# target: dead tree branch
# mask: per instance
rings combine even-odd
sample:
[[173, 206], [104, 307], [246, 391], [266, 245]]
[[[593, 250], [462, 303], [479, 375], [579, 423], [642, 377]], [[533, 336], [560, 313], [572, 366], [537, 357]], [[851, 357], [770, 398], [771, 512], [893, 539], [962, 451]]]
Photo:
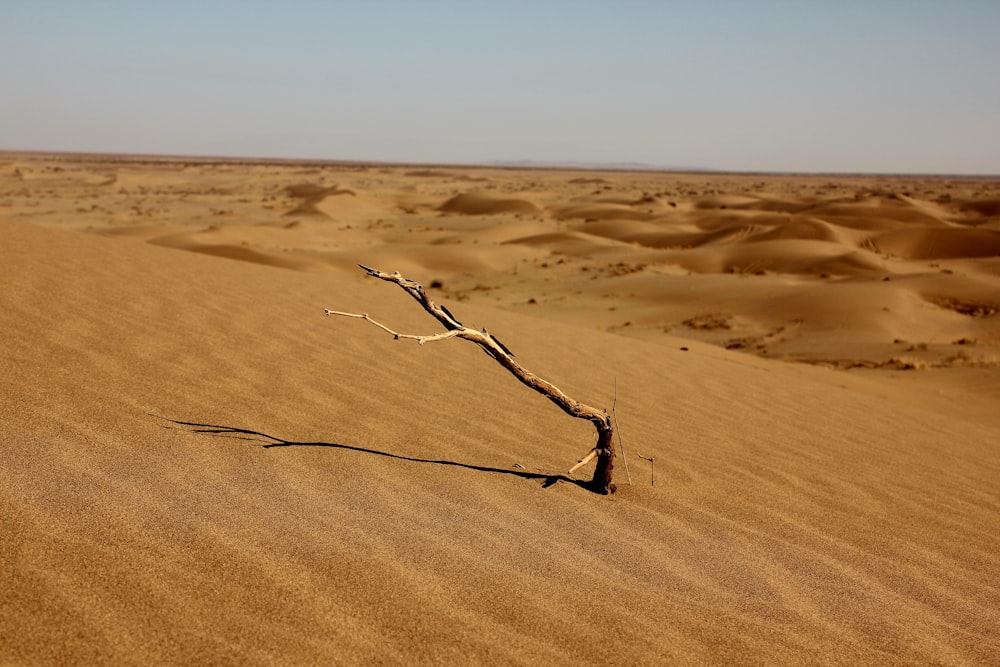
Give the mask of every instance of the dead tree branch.
[[445, 308], [434, 303], [420, 284], [404, 278], [397, 272], [390, 274], [362, 265], [358, 265], [371, 276], [396, 284], [417, 301], [422, 307], [445, 327], [446, 332], [432, 335], [416, 335], [399, 333], [373, 319], [366, 313], [349, 313], [326, 309], [326, 315], [331, 315], [363, 319], [393, 336], [395, 340], [403, 339], [416, 340], [419, 344], [452, 338], [463, 338], [476, 344], [511, 373], [523, 384], [546, 397], [571, 417], [589, 420], [597, 430], [598, 441], [593, 450], [570, 469], [572, 473], [596, 457], [597, 464], [591, 486], [597, 492], [606, 494], [613, 491], [612, 474], [615, 455], [612, 420], [606, 412], [581, 403], [571, 398], [556, 386], [523, 368], [515, 359], [509, 349], [485, 329], [479, 330], [465, 326]]

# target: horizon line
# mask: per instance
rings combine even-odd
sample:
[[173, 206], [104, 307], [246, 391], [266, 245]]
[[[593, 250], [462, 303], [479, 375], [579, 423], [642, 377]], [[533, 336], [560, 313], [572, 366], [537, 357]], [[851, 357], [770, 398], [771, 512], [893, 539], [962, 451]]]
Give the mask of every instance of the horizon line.
[[271, 157], [244, 155], [188, 154], [98, 151], [22, 149], [0, 148], [0, 155], [85, 161], [89, 159], [138, 163], [191, 162], [202, 164], [221, 164], [339, 166], [424, 167], [476, 169], [504, 169], [588, 171], [606, 171], [654, 173], [736, 175], [835, 177], [931, 178], [992, 179], [1000, 178], [1000, 173], [902, 172], [894, 172], [779, 170], [743, 170], [707, 167], [673, 166], [642, 162], [620, 161], [615, 162], [523, 159], [518, 160], [448, 161], [387, 160], [346, 158]]

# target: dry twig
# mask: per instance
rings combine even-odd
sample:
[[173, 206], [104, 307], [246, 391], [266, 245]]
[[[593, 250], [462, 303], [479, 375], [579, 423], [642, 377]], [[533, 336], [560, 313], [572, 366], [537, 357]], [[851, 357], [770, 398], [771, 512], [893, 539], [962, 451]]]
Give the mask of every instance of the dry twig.
[[596, 491], [603, 493], [613, 492], [612, 473], [615, 454], [612, 421], [605, 411], [601, 411], [572, 399], [556, 386], [526, 370], [516, 361], [509, 349], [485, 329], [479, 330], [464, 326], [447, 309], [434, 303], [429, 297], [423, 287], [414, 281], [403, 278], [397, 271], [391, 274], [362, 265], [358, 265], [371, 276], [396, 284], [421, 304], [423, 308], [443, 325], [447, 331], [439, 334], [425, 335], [402, 334], [373, 319], [366, 313], [350, 313], [326, 309], [326, 315], [330, 315], [363, 319], [393, 336], [395, 340], [404, 339], [416, 341], [420, 344], [453, 338], [466, 339], [478, 345], [526, 386], [542, 394], [570, 416], [588, 420], [594, 425], [598, 436], [597, 446], [569, 471], [573, 472], [594, 458], [598, 459], [591, 486]]
[[637, 453], [640, 459], [647, 460], [651, 463], [651, 485], [655, 485], [654, 457], [647, 457]]
[[617, 395], [617, 380], [615, 377], [614, 382], [614, 395], [612, 409], [612, 416], [619, 443], [629, 485], [633, 484], [632, 483], [620, 427], [616, 413]]

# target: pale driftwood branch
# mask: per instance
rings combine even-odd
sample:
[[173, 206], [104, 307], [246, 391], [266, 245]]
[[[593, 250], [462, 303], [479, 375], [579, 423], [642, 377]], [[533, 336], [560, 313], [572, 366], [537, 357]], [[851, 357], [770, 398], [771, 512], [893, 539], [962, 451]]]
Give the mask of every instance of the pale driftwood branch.
[[553, 384], [524, 369], [515, 359], [509, 349], [485, 329], [479, 330], [465, 326], [445, 308], [434, 303], [420, 284], [402, 277], [397, 271], [391, 274], [362, 265], [358, 265], [371, 276], [396, 284], [421, 304], [423, 308], [443, 325], [447, 331], [441, 334], [422, 336], [399, 333], [369, 317], [367, 313], [348, 313], [327, 309], [325, 314], [364, 319], [398, 339], [412, 339], [420, 343], [458, 337], [474, 342], [525, 385], [542, 394], [570, 416], [588, 420], [594, 425], [598, 435], [597, 446], [575, 466], [570, 471], [574, 471], [597, 456], [598, 460], [592, 483], [593, 488], [602, 493], [613, 492], [612, 477], [613, 463], [615, 455], [612, 420], [607, 413], [574, 400]]
[[399, 333], [372, 318], [366, 313], [352, 313], [337, 311], [326, 309], [325, 314], [363, 319], [392, 335], [396, 339], [411, 339], [416, 341], [421, 345], [426, 342], [431, 342], [451, 338], [460, 335], [461, 330], [453, 330], [441, 334], [429, 335], [416, 335]]
[[586, 455], [581, 459], [572, 467], [567, 471], [567, 474], [571, 474], [588, 463], [600, 454], [600, 450], [595, 447]]

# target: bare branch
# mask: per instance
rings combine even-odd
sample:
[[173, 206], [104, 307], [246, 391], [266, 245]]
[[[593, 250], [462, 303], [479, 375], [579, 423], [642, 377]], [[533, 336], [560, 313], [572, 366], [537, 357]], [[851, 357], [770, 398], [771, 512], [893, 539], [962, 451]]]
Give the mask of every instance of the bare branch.
[[326, 309], [325, 314], [364, 319], [398, 339], [412, 339], [420, 343], [455, 338], [462, 338], [477, 344], [490, 356], [515, 376], [521, 383], [542, 394], [570, 416], [588, 420], [594, 425], [598, 435], [598, 445], [570, 470], [575, 471], [597, 456], [598, 462], [591, 485], [602, 494], [614, 491], [611, 481], [615, 453], [612, 420], [607, 413], [574, 400], [553, 384], [524, 369], [515, 359], [511, 351], [485, 329], [479, 330], [464, 326], [448, 310], [432, 301], [422, 286], [414, 281], [404, 278], [397, 272], [391, 274], [358, 264], [368, 275], [398, 285], [446, 328], [446, 333], [422, 336], [399, 333], [369, 317], [367, 313], [350, 313]]
[[325, 309], [326, 316], [332, 315], [362, 319], [367, 321], [390, 334], [397, 340], [402, 339], [407, 339], [416, 340], [418, 344], [422, 345], [426, 342], [431, 342], [451, 338], [461, 334], [462, 330], [453, 330], [439, 334], [429, 335], [416, 335], [399, 333], [391, 329], [387, 326], [373, 319], [366, 313], [351, 313]]
[[573, 467], [568, 470], [567, 474], [571, 474], [588, 463], [600, 454], [600, 450], [594, 448], [585, 456], [576, 463]]
[[649, 461], [651, 465], [651, 485], [655, 485], [655, 472], [654, 467], [655, 457], [646, 457], [641, 454], [637, 454], [641, 459]]

